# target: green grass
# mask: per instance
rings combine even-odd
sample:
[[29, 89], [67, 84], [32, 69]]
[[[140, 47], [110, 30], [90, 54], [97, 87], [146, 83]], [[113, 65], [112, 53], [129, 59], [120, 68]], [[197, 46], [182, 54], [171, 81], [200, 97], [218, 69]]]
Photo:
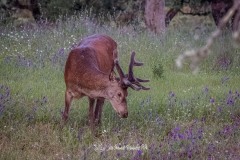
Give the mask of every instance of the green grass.
[[[192, 47], [198, 47], [204, 44], [206, 36], [197, 41], [193, 39], [191, 34], [185, 28], [176, 30], [171, 29], [162, 37], [147, 32], [136, 31], [129, 27], [122, 29], [104, 25], [100, 26], [81, 16], [69, 18], [65, 21], [60, 20], [56, 26], [43, 26], [26, 30], [5, 28], [1, 31], [0, 48], [0, 85], [4, 86], [0, 91], [2, 97], [0, 112], [0, 159], [141, 159], [206, 159], [210, 157], [217, 159], [233, 159], [240, 156], [239, 145], [240, 109], [239, 84], [239, 50], [232, 47], [227, 32], [214, 45], [211, 56], [202, 64], [200, 72], [194, 76], [186, 63], [182, 70], [176, 69], [174, 62], [179, 54]], [[95, 138], [91, 133], [87, 124], [88, 106], [87, 99], [75, 100], [71, 106], [70, 117], [66, 125], [61, 124], [61, 112], [64, 108], [64, 98], [65, 86], [63, 78], [63, 71], [66, 58], [71, 46], [89, 34], [104, 33], [113, 37], [118, 44], [120, 63], [124, 70], [127, 70], [131, 51], [136, 51], [136, 59], [146, 64], [140, 68], [134, 68], [134, 72], [137, 77], [152, 80], [145, 85], [151, 87], [151, 91], [141, 91], [137, 92], [129, 89], [128, 103], [129, 117], [125, 119], [119, 119], [109, 103], [105, 102], [102, 120], [101, 136]], [[226, 54], [234, 58], [227, 71], [215, 65], [217, 57]], [[154, 76], [153, 67], [161, 64], [162, 77]], [[3, 88], [8, 87], [10, 91], [9, 96]], [[125, 150], [124, 146], [133, 147]], [[106, 149], [101, 151], [96, 149]]]

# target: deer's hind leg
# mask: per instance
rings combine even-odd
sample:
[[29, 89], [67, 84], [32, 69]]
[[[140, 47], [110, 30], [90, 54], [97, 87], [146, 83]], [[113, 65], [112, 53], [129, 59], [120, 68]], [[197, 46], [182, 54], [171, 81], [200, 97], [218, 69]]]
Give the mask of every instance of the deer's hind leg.
[[67, 90], [66, 89], [65, 96], [65, 109], [62, 115], [62, 118], [65, 122], [68, 118], [69, 112], [70, 107], [73, 97], [72, 93]]

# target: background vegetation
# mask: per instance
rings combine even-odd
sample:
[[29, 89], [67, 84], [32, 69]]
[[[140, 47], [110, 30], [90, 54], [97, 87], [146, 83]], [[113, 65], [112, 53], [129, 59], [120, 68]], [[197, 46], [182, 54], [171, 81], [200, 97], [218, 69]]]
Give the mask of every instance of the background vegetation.
[[[95, 20], [88, 11], [68, 17], [58, 18], [55, 24], [46, 23], [30, 28], [15, 28], [10, 24], [6, 27], [1, 27], [0, 36], [0, 118], [0, 159], [137, 159], [237, 159], [240, 155], [240, 109], [239, 76], [240, 58], [239, 49], [234, 47], [231, 38], [231, 33], [226, 31], [222, 34], [213, 47], [211, 56], [202, 64], [200, 73], [192, 75], [187, 63], [181, 71], [177, 70], [175, 66], [175, 58], [187, 49], [202, 46], [210, 33], [215, 27], [210, 17], [208, 25], [201, 23], [202, 27], [193, 27], [195, 22], [185, 16], [175, 19], [163, 36], [158, 36], [144, 30], [140, 26], [130, 25], [123, 27], [118, 27], [101, 19]], [[129, 109], [129, 116], [126, 120], [118, 118], [108, 101], [104, 106], [101, 131], [101, 136], [93, 137], [87, 124], [87, 99], [75, 100], [71, 108], [69, 122], [65, 125], [61, 125], [61, 113], [64, 107], [64, 99], [65, 85], [63, 79], [63, 70], [68, 53], [78, 41], [87, 36], [97, 33], [109, 34], [118, 44], [121, 67], [127, 70], [131, 50], [135, 50], [137, 59], [145, 63], [144, 67], [134, 69], [136, 76], [150, 79], [151, 90], [138, 92], [129, 89], [128, 103]], [[180, 18], [182, 23], [178, 23]]]
[[[33, 18], [38, 21], [47, 19], [52, 21], [58, 19], [60, 16], [73, 15], [77, 13], [81, 13], [83, 10], [87, 10], [91, 12], [91, 16], [100, 17], [105, 19], [105, 21], [113, 21], [119, 25], [134, 24], [144, 23], [144, 12], [146, 0], [91, 0], [69, 0], [66, 4], [66, 1], [62, 0], [0, 0], [0, 24], [5, 24], [15, 20], [20, 17], [22, 18], [26, 17]], [[179, 10], [184, 6], [191, 6], [193, 14], [205, 12], [209, 12], [209, 3], [216, 0], [191, 0], [187, 1], [183, 0], [179, 1], [169, 0], [164, 2], [167, 9], [172, 8]], [[29, 12], [21, 13], [16, 15], [16, 11], [20, 9], [21, 10], [28, 10]], [[111, 20], [110, 16], [106, 16], [111, 14]]]

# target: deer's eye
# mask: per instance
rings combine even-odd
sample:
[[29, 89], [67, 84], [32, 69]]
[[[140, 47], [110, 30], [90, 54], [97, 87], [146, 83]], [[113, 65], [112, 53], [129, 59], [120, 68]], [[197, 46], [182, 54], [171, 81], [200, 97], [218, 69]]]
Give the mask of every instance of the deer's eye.
[[122, 95], [120, 91], [118, 94], [118, 97], [122, 97]]

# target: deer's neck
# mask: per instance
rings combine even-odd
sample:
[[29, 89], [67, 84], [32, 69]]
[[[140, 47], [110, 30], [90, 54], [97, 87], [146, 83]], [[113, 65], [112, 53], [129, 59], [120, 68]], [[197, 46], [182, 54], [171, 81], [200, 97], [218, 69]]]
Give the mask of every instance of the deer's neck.
[[95, 98], [100, 97], [105, 98], [109, 95], [107, 95], [107, 90], [111, 85], [111, 81], [109, 79], [109, 75], [105, 74], [101, 72], [93, 73], [91, 72], [84, 76], [88, 77], [89, 78], [84, 81], [85, 82], [82, 86], [81, 84], [81, 89], [84, 94], [90, 97]]

